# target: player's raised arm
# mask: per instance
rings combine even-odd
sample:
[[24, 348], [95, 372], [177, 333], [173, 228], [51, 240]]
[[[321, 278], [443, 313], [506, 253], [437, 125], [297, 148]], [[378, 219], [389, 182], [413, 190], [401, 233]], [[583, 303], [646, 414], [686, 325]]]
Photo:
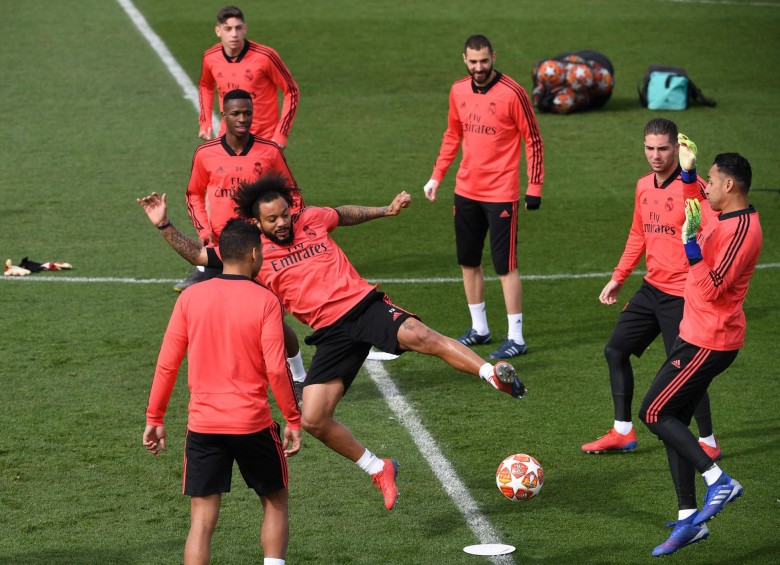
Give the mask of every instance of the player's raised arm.
[[388, 216], [394, 216], [399, 214], [402, 208], [407, 208], [411, 202], [411, 197], [407, 192], [401, 191], [388, 206], [380, 207], [370, 207], [351, 205], [342, 206], [335, 208], [339, 217], [338, 226], [348, 226], [360, 224], [370, 220], [376, 219]]
[[157, 192], [152, 192], [149, 196], [137, 199], [138, 203], [144, 210], [151, 223], [155, 225], [168, 243], [178, 254], [193, 265], [207, 265], [208, 259], [206, 248], [199, 242], [181, 233], [167, 217], [167, 196], [164, 192], [161, 197]]

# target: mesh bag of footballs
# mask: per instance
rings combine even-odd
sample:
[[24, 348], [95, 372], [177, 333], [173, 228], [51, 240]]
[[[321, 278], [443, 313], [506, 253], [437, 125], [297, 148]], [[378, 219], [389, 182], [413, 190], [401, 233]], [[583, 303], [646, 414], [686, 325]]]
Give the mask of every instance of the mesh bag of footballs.
[[603, 107], [610, 98], [614, 85], [614, 69], [609, 59], [601, 53], [588, 50], [574, 52], [565, 53], [552, 58], [541, 60], [533, 67], [532, 74], [534, 86], [532, 96], [534, 105], [539, 111], [563, 114]]

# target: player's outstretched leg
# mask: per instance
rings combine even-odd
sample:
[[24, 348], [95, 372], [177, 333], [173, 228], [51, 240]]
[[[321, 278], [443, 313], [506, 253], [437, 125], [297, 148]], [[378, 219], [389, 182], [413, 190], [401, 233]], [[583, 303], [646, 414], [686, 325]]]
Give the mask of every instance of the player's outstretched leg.
[[398, 341], [400, 349], [413, 351], [438, 357], [457, 370], [477, 376], [488, 382], [497, 389], [505, 392], [515, 398], [520, 398], [526, 393], [526, 387], [519, 378], [513, 366], [505, 361], [500, 361], [494, 366], [486, 362], [469, 348], [458, 341], [442, 335], [427, 326], [415, 318], [408, 318], [398, 330]]

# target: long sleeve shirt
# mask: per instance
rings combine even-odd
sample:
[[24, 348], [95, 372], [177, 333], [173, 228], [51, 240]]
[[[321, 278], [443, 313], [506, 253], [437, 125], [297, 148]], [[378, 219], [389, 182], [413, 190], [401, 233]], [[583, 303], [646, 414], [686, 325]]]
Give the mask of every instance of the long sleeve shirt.
[[684, 295], [685, 303], [683, 317], [680, 327], [680, 337], [687, 342], [700, 347], [721, 351], [739, 350], [743, 345], [746, 325], [743, 305], [750, 279], [757, 264], [763, 241], [762, 230], [756, 210], [752, 207], [720, 215], [704, 224], [697, 238], [703, 259], [690, 266], [687, 276]]
[[[616, 282], [623, 284], [645, 254], [647, 273], [644, 278], [651, 285], [661, 291], [674, 296], [683, 296], [688, 268], [688, 264], [681, 238], [681, 229], [685, 219], [684, 205], [686, 197], [695, 197], [697, 191], [700, 196], [704, 185], [701, 179], [688, 190], [680, 176], [680, 167], [661, 185], [657, 184], [655, 173], [651, 172], [639, 179], [636, 186], [633, 218], [624, 250], [612, 278]], [[706, 202], [702, 207], [704, 214], [709, 208]], [[694, 192], [686, 194], [686, 190]]]
[[[242, 89], [250, 93], [253, 100], [253, 119], [250, 132], [284, 146], [293, 124], [299, 103], [299, 89], [289, 70], [274, 49], [246, 39], [242, 53], [233, 58], [228, 57], [220, 43], [205, 51], [202, 60], [202, 69], [198, 87], [200, 104], [199, 124], [201, 129], [211, 127], [215, 90], [215, 86], [219, 93], [219, 107], [222, 112], [222, 97], [231, 90]], [[280, 116], [277, 91], [283, 92], [283, 104]], [[218, 136], [224, 134], [226, 128], [223, 119]]]
[[298, 209], [302, 204], [300, 193], [281, 149], [276, 143], [257, 136], [250, 136], [246, 147], [238, 154], [229, 146], [224, 135], [213, 140], [205, 142], [197, 148], [193, 157], [191, 173], [186, 193], [187, 208], [190, 218], [200, 237], [209, 232], [213, 234], [217, 243], [220, 234], [228, 220], [237, 216], [232, 196], [242, 183], [251, 182], [268, 173], [278, 173], [289, 179], [291, 186], [295, 188], [293, 209]]
[[148, 425], [162, 425], [181, 363], [186, 352], [188, 359], [188, 386], [190, 391], [188, 429], [201, 433], [240, 434], [254, 433], [270, 426], [273, 422], [268, 400], [268, 385], [291, 430], [300, 429], [300, 413], [295, 397], [292, 378], [285, 356], [282, 320], [283, 311], [278, 299], [267, 289], [246, 277], [224, 274], [186, 289], [179, 297], [170, 319], [159, 355], [146, 413]]
[[508, 76], [498, 73], [489, 85], [482, 88], [475, 86], [470, 76], [453, 83], [449, 97], [448, 123], [431, 178], [440, 182], [444, 178], [462, 144], [462, 159], [456, 176], [455, 193], [474, 200], [486, 202], [505, 202], [518, 201], [520, 197], [520, 183], [519, 179], [521, 142], [525, 143], [526, 166], [528, 179], [526, 194], [540, 197], [544, 180], [543, 143], [532, 105], [525, 90]]

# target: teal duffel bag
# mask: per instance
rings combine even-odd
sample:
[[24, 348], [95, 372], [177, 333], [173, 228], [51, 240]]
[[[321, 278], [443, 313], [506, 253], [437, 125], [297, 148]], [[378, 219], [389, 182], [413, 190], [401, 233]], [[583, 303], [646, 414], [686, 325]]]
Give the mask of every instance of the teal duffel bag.
[[695, 86], [688, 76], [686, 70], [681, 68], [653, 65], [648, 68], [643, 81], [638, 88], [641, 105], [651, 110], [685, 110], [690, 102], [696, 102], [708, 106], [716, 106], [715, 100], [705, 97], [699, 88]]

